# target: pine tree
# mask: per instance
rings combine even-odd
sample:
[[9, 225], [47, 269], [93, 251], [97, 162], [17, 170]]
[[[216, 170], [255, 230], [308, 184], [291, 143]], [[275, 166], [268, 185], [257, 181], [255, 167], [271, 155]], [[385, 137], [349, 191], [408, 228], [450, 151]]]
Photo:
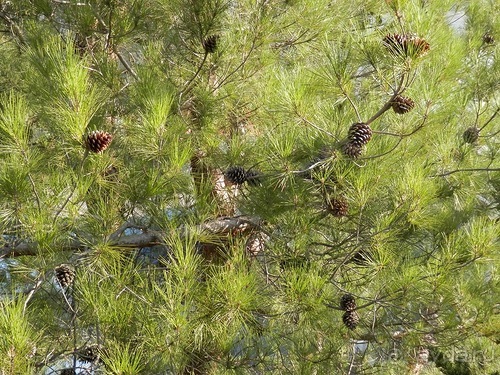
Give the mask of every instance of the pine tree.
[[500, 371], [498, 284], [498, 228], [500, 189], [499, 141], [500, 85], [498, 5], [488, 0], [448, 1], [389, 0], [385, 1], [260, 1], [184, 0], [35, 1], [21, 0], [0, 3], [0, 58], [0, 374], [68, 373], [155, 374], [293, 374], [447, 374], [456, 371], [492, 375]]

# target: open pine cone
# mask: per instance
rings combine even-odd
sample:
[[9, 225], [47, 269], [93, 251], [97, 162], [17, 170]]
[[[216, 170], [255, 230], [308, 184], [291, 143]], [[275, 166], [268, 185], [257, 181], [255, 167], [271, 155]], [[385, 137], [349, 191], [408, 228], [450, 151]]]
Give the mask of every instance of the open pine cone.
[[414, 34], [410, 33], [404, 34], [392, 34], [386, 35], [383, 39], [383, 43], [393, 55], [408, 57], [419, 57], [427, 53], [430, 48], [430, 44], [424, 39], [419, 37]]
[[357, 306], [356, 303], [354, 296], [350, 294], [345, 294], [341, 297], [340, 304], [340, 308], [345, 311], [351, 311], [355, 310]]
[[473, 126], [466, 129], [463, 134], [463, 138], [465, 142], [471, 144], [475, 143], [478, 139], [479, 137], [480, 129], [474, 126]]
[[396, 114], [404, 114], [410, 111], [414, 108], [415, 104], [413, 100], [411, 98], [402, 96], [401, 95], [397, 95], [392, 101], [392, 108]]
[[85, 140], [85, 144], [87, 149], [95, 153], [100, 153], [107, 149], [113, 140], [113, 136], [109, 133], [104, 131], [97, 131], [97, 130], [88, 134]]
[[62, 288], [63, 287], [64, 288], [72, 284], [74, 280], [75, 276], [75, 272], [74, 268], [70, 265], [66, 264], [62, 264], [55, 268], [54, 273], [55, 271], [55, 276]]
[[353, 331], [357, 326], [360, 320], [359, 316], [355, 310], [349, 310], [344, 313], [342, 318], [343, 322], [346, 326], [348, 328]]
[[215, 35], [211, 35], [204, 39], [202, 43], [204, 49], [206, 53], [213, 53], [216, 51], [219, 38], [219, 35], [213, 34]]

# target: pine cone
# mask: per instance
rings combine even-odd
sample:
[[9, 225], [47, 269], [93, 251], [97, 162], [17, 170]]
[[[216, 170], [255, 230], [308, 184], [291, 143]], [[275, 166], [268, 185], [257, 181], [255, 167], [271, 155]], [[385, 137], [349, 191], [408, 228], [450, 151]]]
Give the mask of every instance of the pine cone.
[[213, 53], [215, 52], [217, 48], [217, 44], [219, 39], [219, 35], [213, 34], [215, 35], [211, 35], [204, 39], [202, 43], [204, 49], [206, 53]]
[[348, 211], [348, 204], [347, 200], [343, 197], [339, 196], [341, 197], [331, 198], [327, 198], [327, 211], [331, 214], [336, 217], [342, 217], [347, 215]]
[[351, 311], [355, 310], [357, 306], [356, 303], [354, 296], [350, 294], [345, 294], [341, 297], [340, 304], [340, 308], [345, 311]]
[[478, 140], [479, 136], [480, 129], [474, 126], [472, 126], [465, 130], [465, 131], [463, 134], [463, 138], [466, 143], [472, 144], [476, 142]]
[[61, 287], [65, 288], [73, 283], [75, 277], [75, 273], [74, 268], [70, 265], [66, 264], [62, 264], [55, 268], [55, 276], [61, 286]]
[[355, 310], [350, 310], [352, 311], [346, 311], [343, 315], [342, 319], [347, 328], [351, 329], [349, 330], [354, 330], [357, 326], [360, 320], [359, 316]]
[[98, 346], [99, 345], [92, 345], [83, 348], [78, 351], [77, 354], [78, 358], [83, 361], [92, 362], [97, 362], [100, 358], [100, 350]]
[[398, 95], [393, 99], [392, 104], [392, 108], [396, 114], [404, 114], [410, 111], [414, 108], [415, 103], [414, 102], [411, 98]]
[[76, 375], [76, 373], [74, 369], [75, 368], [65, 368], [64, 370], [63, 368], [59, 374], [62, 375]]
[[114, 137], [109, 133], [102, 131], [94, 131], [87, 135], [85, 142], [87, 149], [95, 153], [99, 153], [102, 152], [109, 147]]
[[388, 34], [383, 39], [383, 43], [389, 50], [389, 51], [395, 55], [407, 57], [418, 57], [423, 55], [429, 51], [430, 47], [429, 43], [425, 39], [418, 37], [414, 34]]
[[494, 36], [489, 33], [487, 33], [483, 35], [483, 42], [486, 44], [493, 44], [495, 41]]
[[240, 185], [246, 182], [247, 175], [246, 171], [243, 167], [239, 166], [233, 166], [226, 170], [225, 174], [224, 174], [227, 180], [236, 185]]
[[363, 148], [354, 144], [350, 142], [348, 142], [343, 146], [342, 150], [345, 155], [353, 159], [356, 159], [360, 157], [362, 153], [363, 149]]
[[372, 136], [372, 131], [369, 125], [364, 123], [354, 123], [349, 129], [348, 136], [348, 140], [351, 144], [356, 146], [361, 147], [367, 144], [370, 140]]
[[254, 186], [258, 184], [260, 180], [259, 177], [259, 173], [251, 170], [247, 171], [243, 167], [239, 166], [231, 166], [224, 174], [227, 180], [233, 184], [237, 185], [241, 185], [246, 182], [251, 185]]

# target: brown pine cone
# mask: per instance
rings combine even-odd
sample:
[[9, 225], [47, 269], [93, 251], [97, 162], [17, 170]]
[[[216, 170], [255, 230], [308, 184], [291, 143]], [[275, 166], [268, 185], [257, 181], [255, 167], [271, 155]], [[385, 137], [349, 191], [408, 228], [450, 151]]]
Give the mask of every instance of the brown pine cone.
[[393, 99], [392, 104], [392, 108], [396, 114], [404, 114], [410, 111], [414, 108], [415, 104], [414, 102], [411, 98], [402, 96], [398, 95]]
[[107, 149], [113, 140], [113, 136], [109, 133], [104, 131], [97, 131], [97, 130], [88, 134], [86, 138], [85, 142], [87, 149], [95, 153], [100, 153]]

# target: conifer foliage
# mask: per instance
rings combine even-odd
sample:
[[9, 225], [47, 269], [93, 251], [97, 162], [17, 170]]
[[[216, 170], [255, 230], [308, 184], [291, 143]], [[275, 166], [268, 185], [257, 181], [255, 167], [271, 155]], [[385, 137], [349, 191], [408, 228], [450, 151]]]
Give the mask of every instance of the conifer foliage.
[[441, 375], [459, 371], [472, 375], [500, 374], [498, 265], [500, 201], [500, 117], [499, 10], [496, 2], [485, 0], [434, 1], [280, 0], [127, 0], [35, 1], [0, 1], [0, 324], [0, 374], [386, 374]]

